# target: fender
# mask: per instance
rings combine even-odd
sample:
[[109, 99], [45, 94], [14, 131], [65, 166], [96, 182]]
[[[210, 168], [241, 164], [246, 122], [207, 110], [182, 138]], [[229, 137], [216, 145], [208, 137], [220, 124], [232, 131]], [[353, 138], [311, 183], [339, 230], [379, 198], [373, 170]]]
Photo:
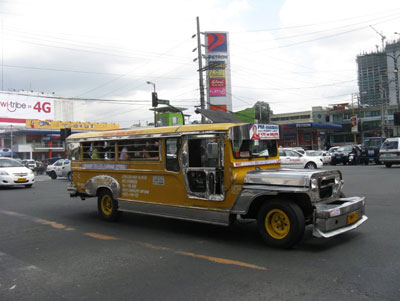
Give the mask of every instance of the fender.
[[260, 196], [264, 195], [268, 196], [277, 195], [280, 193], [296, 193], [309, 194], [309, 188], [303, 187], [281, 187], [283, 186], [278, 187], [262, 185], [247, 185], [249, 186], [244, 186], [242, 190], [236, 199], [231, 211], [231, 213], [238, 214], [247, 214], [250, 207], [254, 200]]
[[85, 187], [85, 191], [87, 195], [92, 196], [96, 196], [99, 188], [105, 188], [109, 189], [112, 193], [114, 199], [116, 199], [120, 197], [121, 189], [120, 190], [120, 185], [116, 179], [110, 176], [106, 175], [99, 175], [93, 177], [86, 182]]

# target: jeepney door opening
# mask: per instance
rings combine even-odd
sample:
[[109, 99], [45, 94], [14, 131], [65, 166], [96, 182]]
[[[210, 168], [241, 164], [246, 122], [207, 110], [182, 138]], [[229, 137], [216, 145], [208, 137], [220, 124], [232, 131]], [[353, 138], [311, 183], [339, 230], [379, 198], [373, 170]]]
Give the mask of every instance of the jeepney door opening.
[[187, 185], [188, 194], [194, 196], [219, 201], [224, 200], [223, 185], [224, 176], [223, 171], [223, 149], [222, 138], [216, 135], [194, 135], [186, 137], [185, 144], [185, 149], [188, 151], [185, 157], [187, 156], [185, 171], [185, 178]]

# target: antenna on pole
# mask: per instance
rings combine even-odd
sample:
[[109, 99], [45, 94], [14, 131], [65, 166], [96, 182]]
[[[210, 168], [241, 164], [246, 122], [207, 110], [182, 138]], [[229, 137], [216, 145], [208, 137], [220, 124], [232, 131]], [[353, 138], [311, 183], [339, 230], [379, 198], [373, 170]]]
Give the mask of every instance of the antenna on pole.
[[382, 32], [378, 32], [372, 25], [368, 25], [381, 37], [382, 45], [382, 51], [384, 51], [384, 46], [385, 42], [384, 42], [386, 38], [386, 36], [384, 36]]

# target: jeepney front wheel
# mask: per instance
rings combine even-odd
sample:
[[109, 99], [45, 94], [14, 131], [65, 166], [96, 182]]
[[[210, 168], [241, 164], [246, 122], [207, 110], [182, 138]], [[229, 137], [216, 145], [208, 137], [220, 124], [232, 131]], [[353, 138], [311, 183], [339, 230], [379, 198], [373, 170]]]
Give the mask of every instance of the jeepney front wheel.
[[121, 214], [121, 213], [118, 209], [118, 203], [113, 197], [111, 192], [107, 189], [101, 189], [98, 195], [98, 211], [100, 215], [104, 220], [112, 222], [117, 221]]
[[269, 246], [283, 248], [290, 248], [300, 241], [304, 233], [305, 227], [305, 219], [302, 210], [293, 202], [286, 200], [273, 200], [262, 205], [258, 213], [257, 222], [259, 231], [263, 239]]

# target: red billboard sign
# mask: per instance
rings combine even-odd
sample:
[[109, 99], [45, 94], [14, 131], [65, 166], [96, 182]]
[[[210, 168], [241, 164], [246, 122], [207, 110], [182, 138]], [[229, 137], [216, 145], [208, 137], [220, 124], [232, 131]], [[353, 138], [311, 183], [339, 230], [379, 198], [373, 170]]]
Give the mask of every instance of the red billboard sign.
[[213, 88], [216, 87], [225, 87], [225, 78], [210, 78], [209, 81], [209, 86]]

